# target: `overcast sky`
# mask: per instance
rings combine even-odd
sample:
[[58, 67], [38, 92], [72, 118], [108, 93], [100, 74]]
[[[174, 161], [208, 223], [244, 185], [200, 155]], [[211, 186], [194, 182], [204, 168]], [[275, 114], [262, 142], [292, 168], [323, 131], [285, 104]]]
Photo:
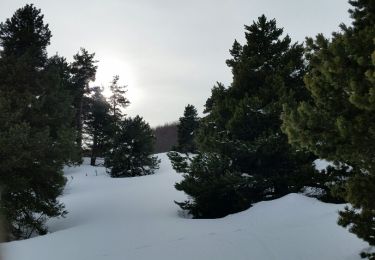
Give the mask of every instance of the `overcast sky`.
[[57, 52], [71, 61], [74, 54], [82, 47], [96, 54], [96, 58], [99, 62], [96, 84], [107, 86], [113, 75], [120, 75], [120, 83], [128, 86], [128, 94], [131, 104], [126, 110], [128, 115], [141, 115], [153, 126], [178, 120], [187, 104], [195, 104], [200, 114], [213, 86], [217, 80], [227, 85], [231, 83], [231, 73], [225, 62], [234, 39], [244, 43], [244, 24], [248, 25], [259, 16], [264, 14], [269, 18], [276, 18], [278, 26], [284, 28], [284, 32], [290, 35], [293, 41], [303, 42], [306, 37], [322, 33], [328, 36], [343, 22], [349, 25], [350, 21], [347, 11], [350, 7], [346, 0], [180, 0], [42, 0], [30, 2], [22, 0], [0, 0], [0, 22], [12, 16], [16, 9], [28, 3], [34, 3], [43, 13], [53, 35], [48, 51], [50, 56]]

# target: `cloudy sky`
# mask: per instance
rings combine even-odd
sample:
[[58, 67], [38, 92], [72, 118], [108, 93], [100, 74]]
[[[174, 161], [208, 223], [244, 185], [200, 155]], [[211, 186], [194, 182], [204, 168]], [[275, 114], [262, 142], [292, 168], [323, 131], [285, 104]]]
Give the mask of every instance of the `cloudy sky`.
[[341, 22], [350, 23], [347, 11], [349, 7], [347, 0], [193, 0], [187, 1], [171, 0], [36, 0], [32, 2], [21, 0], [0, 0], [0, 22], [11, 16], [15, 10], [27, 3], [33, 3], [42, 10], [53, 34], [51, 45], [48, 50], [50, 55], [58, 53], [71, 61], [73, 55], [82, 47], [96, 54], [99, 66], [95, 84], [107, 86], [114, 75], [120, 75], [120, 83], [128, 86], [128, 94], [131, 104], [127, 109], [127, 114], [132, 116], [138, 114], [142, 116], [153, 126], [177, 120], [182, 115], [185, 105], [192, 104], [196, 106], [200, 113], [213, 85], [218, 81], [228, 84], [232, 81], [230, 71], [224, 63], [229, 56], [228, 52], [235, 38], [244, 43], [244, 24], [248, 25], [263, 13], [269, 18], [276, 18], [279, 27], [283, 27], [285, 32], [291, 36], [292, 40], [302, 42], [306, 36], [313, 36], [320, 32], [330, 37], [331, 32], [337, 29]]

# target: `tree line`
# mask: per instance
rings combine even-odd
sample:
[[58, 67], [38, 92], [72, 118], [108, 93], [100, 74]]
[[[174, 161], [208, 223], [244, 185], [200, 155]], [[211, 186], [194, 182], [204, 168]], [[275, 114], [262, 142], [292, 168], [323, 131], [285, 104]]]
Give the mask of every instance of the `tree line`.
[[171, 151], [173, 147], [177, 146], [177, 128], [178, 122], [173, 122], [171, 123], [167, 123], [163, 125], [160, 125], [154, 128], [153, 127], [153, 131], [155, 136], [155, 150], [154, 148], [155, 153], [163, 153]]
[[58, 201], [58, 197], [62, 194], [66, 181], [62, 171], [64, 165], [77, 165], [82, 163], [82, 155], [88, 150], [92, 165], [96, 165], [96, 157], [105, 157], [105, 165], [111, 177], [119, 177], [150, 174], [157, 168], [158, 161], [156, 157], [150, 156], [153, 150], [154, 136], [150, 127], [141, 117], [129, 118], [122, 111], [130, 103], [126, 96], [126, 87], [119, 84], [119, 77], [115, 75], [109, 86], [111, 95], [107, 98], [103, 95], [103, 87], [92, 86], [97, 70], [95, 55], [82, 47], [70, 63], [62, 56], [56, 55], [49, 57], [46, 50], [50, 42], [52, 35], [48, 25], [44, 23], [41, 11], [32, 5], [26, 5], [16, 11], [13, 16], [0, 24], [0, 185], [1, 196], [0, 209], [7, 240], [26, 238], [36, 234], [44, 234], [48, 231], [45, 223], [48, 218], [65, 216], [67, 212], [63, 204]]
[[[189, 200], [176, 203], [195, 218], [217, 218], [249, 208], [255, 202], [277, 198], [292, 192], [300, 192], [306, 187], [312, 187], [320, 191], [317, 198], [329, 202], [349, 202], [350, 206], [339, 212], [338, 223], [371, 245], [375, 245], [375, 61], [375, 3], [371, 0], [351, 0], [350, 16], [354, 20], [350, 26], [342, 24], [339, 31], [333, 32], [330, 40], [320, 34], [313, 38], [306, 38], [305, 44], [294, 43], [276, 23], [274, 19], [269, 20], [263, 15], [250, 25], [245, 27], [245, 44], [235, 40], [230, 50], [231, 58], [226, 61], [233, 74], [233, 82], [228, 86], [218, 83], [212, 88], [211, 95], [206, 102], [203, 118], [186, 122], [194, 113], [186, 114], [191, 109], [187, 107], [178, 127], [178, 146], [168, 154], [176, 171], [183, 173], [183, 180], [174, 186], [189, 195]], [[321, 172], [315, 170], [314, 161], [318, 158], [330, 160], [334, 165]], [[361, 257], [375, 259], [375, 253], [363, 252]]]

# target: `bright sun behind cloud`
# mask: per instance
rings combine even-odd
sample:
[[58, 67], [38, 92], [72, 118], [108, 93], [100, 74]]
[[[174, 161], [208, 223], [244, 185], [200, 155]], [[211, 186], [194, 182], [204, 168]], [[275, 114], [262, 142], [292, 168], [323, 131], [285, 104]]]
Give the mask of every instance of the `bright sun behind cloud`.
[[100, 55], [98, 52], [96, 56], [98, 61], [97, 65], [98, 67], [96, 76], [96, 80], [93, 85], [104, 87], [104, 95], [109, 97], [110, 93], [109, 86], [115, 75], [119, 75], [119, 85], [127, 85], [127, 92], [126, 97], [130, 100], [131, 104], [137, 103], [141, 98], [141, 91], [136, 87], [137, 83], [137, 78], [136, 73], [130, 63], [126, 62], [120, 58], [117, 58], [112, 55]]

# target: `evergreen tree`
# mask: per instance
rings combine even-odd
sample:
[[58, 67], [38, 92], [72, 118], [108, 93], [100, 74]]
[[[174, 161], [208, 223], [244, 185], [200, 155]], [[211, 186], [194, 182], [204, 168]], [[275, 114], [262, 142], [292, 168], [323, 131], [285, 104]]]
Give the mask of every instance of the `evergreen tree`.
[[156, 156], [152, 156], [155, 139], [151, 128], [141, 117], [137, 116], [134, 118], [126, 118], [119, 123], [117, 132], [113, 138], [110, 149], [105, 158], [105, 165], [108, 169], [111, 177], [129, 177], [153, 174], [155, 169], [157, 169], [159, 161]]
[[[212, 89], [212, 96], [207, 100], [205, 111], [209, 114], [201, 120], [200, 130], [197, 137], [199, 150], [205, 160], [201, 161], [199, 156], [193, 159], [185, 171], [184, 180], [175, 186], [185, 191], [191, 198], [186, 205], [191, 208], [200, 208], [201, 204], [206, 206], [205, 212], [198, 215], [191, 211], [195, 217], [204, 217], [221, 216], [247, 208], [254, 202], [261, 200], [276, 198], [291, 192], [299, 191], [303, 184], [302, 179], [309, 173], [313, 173], [312, 162], [314, 158], [311, 154], [301, 150], [297, 151], [288, 144], [286, 135], [281, 132], [281, 115], [283, 104], [292, 103], [306, 98], [306, 91], [303, 87], [302, 77], [305, 70], [303, 59], [303, 47], [298, 44], [292, 44], [289, 36], [282, 37], [283, 32], [282, 28], [277, 28], [275, 20], [269, 20], [263, 15], [250, 26], [245, 26], [246, 45], [241, 46], [236, 40], [230, 52], [233, 58], [227, 61], [227, 65], [232, 69], [233, 81], [230, 87], [226, 89], [221, 83]], [[203, 201], [197, 197], [204, 195], [199, 192], [216, 192], [210, 185], [224, 181], [226, 177], [230, 178], [231, 186], [224, 186], [235, 194], [230, 202], [232, 206], [224, 206], [228, 201], [221, 197], [221, 202], [216, 200], [214, 204], [219, 204], [223, 207], [214, 207], [213, 201]], [[214, 179], [206, 183], [200, 178], [193, 179], [189, 178], [200, 174], [200, 167], [209, 167], [215, 164], [216, 154], [221, 158], [227, 158], [228, 166], [219, 175], [215, 169], [205, 169], [205, 178]], [[177, 154], [170, 154], [173, 162], [185, 161]], [[191, 192], [197, 184], [193, 182], [199, 182], [200, 190], [196, 193]], [[205, 194], [204, 198], [212, 198], [216, 197]]]
[[109, 102], [111, 106], [112, 115], [115, 121], [120, 121], [123, 117], [124, 116], [121, 110], [121, 108], [125, 108], [126, 107], [131, 103], [129, 101], [125, 96], [126, 91], [127, 93], [126, 86], [121, 86], [118, 84], [119, 78], [118, 74], [114, 76], [112, 81], [110, 85], [111, 95], [109, 98]]
[[196, 108], [192, 105], [188, 104], [185, 108], [184, 112], [184, 116], [179, 119], [179, 123], [177, 128], [178, 132], [177, 139], [178, 137], [178, 151], [185, 153], [189, 153], [188, 152], [192, 153], [196, 151], [196, 147], [194, 137], [195, 139], [195, 133], [198, 128], [199, 124], [199, 119], [198, 117]]
[[213, 218], [224, 217], [230, 212], [237, 212], [245, 209], [250, 206], [249, 201], [247, 197], [251, 196], [247, 187], [248, 183], [241, 173], [233, 169], [231, 159], [223, 155], [212, 153], [201, 153], [197, 154], [192, 158], [180, 156], [177, 152], [169, 152], [168, 155], [173, 162], [173, 166], [176, 171], [184, 174], [184, 180], [175, 184], [176, 189], [184, 192], [189, 195], [191, 199], [181, 202], [176, 202], [182, 209], [186, 210], [195, 218]]
[[26, 5], [25, 7], [18, 9], [12, 17], [0, 25], [0, 39], [2, 48], [1, 54], [2, 58], [10, 57], [14, 57], [18, 58], [26, 56], [26, 55], [30, 57], [29, 61], [34, 68], [44, 65], [47, 59], [47, 54], [45, 46], [50, 44], [51, 33], [48, 27], [48, 24], [44, 24], [43, 17], [40, 13], [39, 9], [33, 7], [33, 5]]
[[51, 33], [43, 21], [43, 16], [40, 10], [31, 5], [27, 5], [15, 12], [11, 18], [0, 24], [0, 45], [2, 49], [0, 53], [0, 121], [0, 168], [1, 198], [0, 210], [5, 219], [5, 225], [8, 240], [28, 237], [35, 233], [42, 234], [46, 232], [45, 221], [50, 217], [63, 216], [66, 212], [63, 205], [56, 199], [62, 192], [65, 182], [62, 172], [63, 165], [71, 161], [75, 152], [75, 130], [71, 127], [73, 120], [72, 99], [65, 84], [63, 59], [56, 56], [48, 60], [46, 49], [51, 37]]
[[[285, 107], [283, 130], [288, 134], [290, 142], [298, 147], [307, 148], [322, 158], [347, 164], [351, 166], [355, 175], [350, 178], [345, 188], [346, 198], [352, 205], [340, 213], [339, 223], [373, 246], [375, 245], [375, 161], [374, 157], [375, 151], [375, 45], [375, 4], [373, 0], [354, 0], [349, 2], [354, 8], [349, 12], [354, 20], [352, 26], [341, 25], [341, 31], [333, 34], [332, 40], [328, 40], [321, 35], [317, 36], [315, 40], [307, 39], [307, 56], [309, 63], [309, 70], [305, 78], [306, 87], [312, 97], [309, 101], [301, 102], [297, 108], [291, 107]], [[375, 260], [375, 254], [368, 254], [364, 253], [363, 256]]]
[[97, 67], [95, 64], [97, 62], [94, 58], [95, 54], [93, 53], [90, 54], [85, 48], [81, 48], [80, 52], [73, 56], [74, 60], [71, 64], [71, 72], [72, 76], [71, 80], [72, 82], [71, 87], [72, 87], [71, 91], [74, 98], [75, 118], [75, 126], [78, 132], [77, 137], [77, 145], [80, 149], [82, 146], [82, 137], [83, 123], [86, 112], [84, 108], [88, 106], [84, 102], [88, 100], [85, 97], [91, 93], [89, 83], [95, 80], [96, 73]]
[[[74, 119], [74, 110], [72, 107], [74, 100], [71, 91], [72, 84], [71, 79], [70, 67], [65, 58], [55, 55], [47, 60], [46, 66], [52, 78], [56, 77], [59, 82], [58, 83], [57, 89], [55, 89], [57, 96], [53, 97], [50, 95], [46, 95], [46, 97], [40, 96], [38, 98], [44, 98], [47, 103], [46, 109], [52, 112], [53, 110], [56, 115], [47, 122], [53, 132], [61, 131], [62, 129], [61, 122], [65, 121], [68, 124], [63, 127], [69, 129], [69, 140], [76, 140], [77, 136], [77, 132], [75, 127], [71, 127], [74, 125], [74, 120], [72, 120], [72, 115]], [[80, 164], [82, 161], [80, 149], [75, 143], [72, 145], [67, 145], [65, 152], [69, 159], [69, 163], [76, 164]], [[56, 126], [53, 126], [53, 122], [55, 122]], [[65, 102], [61, 101], [65, 100]]]
[[223, 101], [226, 94], [226, 89], [224, 85], [222, 83], [218, 82], [217, 81], [217, 85], [212, 88], [211, 91], [211, 97], [210, 97], [206, 100], [204, 112], [205, 114], [209, 114], [212, 110], [215, 105], [216, 108], [219, 107], [221, 106], [215, 102], [220, 102], [222, 99]]
[[108, 148], [110, 137], [113, 132], [112, 122], [112, 118], [110, 115], [110, 104], [106, 100], [102, 93], [103, 89], [99, 87], [94, 87], [92, 96], [88, 100], [88, 107], [87, 118], [85, 121], [85, 133], [91, 137], [90, 143], [91, 153], [91, 160], [90, 164], [94, 166], [96, 165], [96, 158], [99, 156], [103, 156]]
[[83, 96], [83, 100], [84, 106], [83, 105], [84, 117], [84, 128], [88, 144], [91, 150], [91, 165], [95, 165], [97, 155], [98, 156], [102, 156], [107, 153], [113, 143], [113, 139], [117, 132], [121, 130], [119, 126], [124, 115], [121, 109], [126, 107], [130, 103], [125, 96], [126, 90], [125, 91], [126, 86], [121, 86], [118, 84], [119, 76], [114, 76], [112, 83], [111, 81], [110, 89], [112, 93], [108, 100], [108, 102], [102, 94], [103, 89], [99, 87], [93, 87], [88, 90], [93, 94]]

